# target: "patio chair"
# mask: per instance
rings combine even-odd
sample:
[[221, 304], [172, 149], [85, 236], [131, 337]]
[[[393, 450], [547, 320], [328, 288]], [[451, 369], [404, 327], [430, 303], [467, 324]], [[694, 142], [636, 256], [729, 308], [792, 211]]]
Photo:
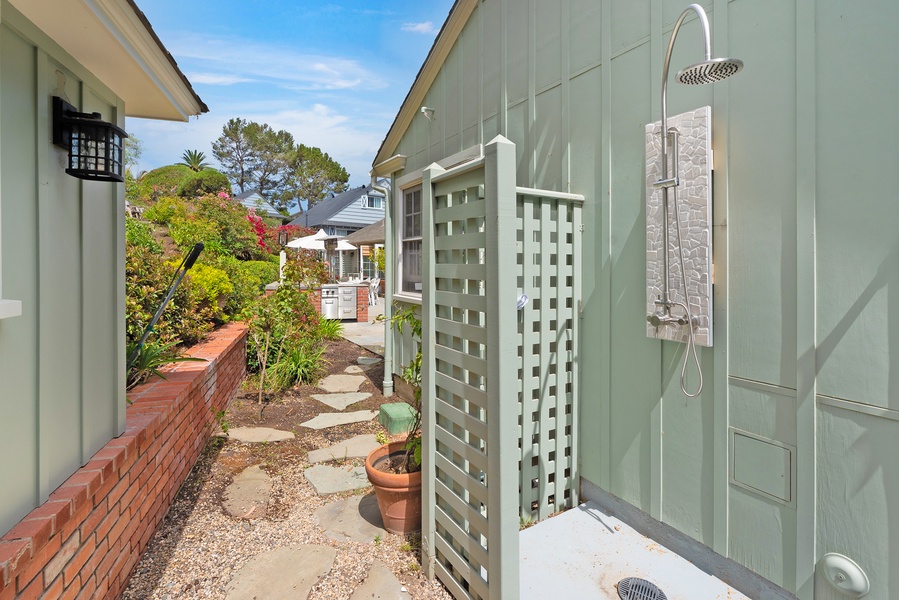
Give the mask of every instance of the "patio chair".
[[369, 289], [369, 306], [376, 306], [378, 303], [378, 294], [380, 286], [380, 278], [372, 278]]

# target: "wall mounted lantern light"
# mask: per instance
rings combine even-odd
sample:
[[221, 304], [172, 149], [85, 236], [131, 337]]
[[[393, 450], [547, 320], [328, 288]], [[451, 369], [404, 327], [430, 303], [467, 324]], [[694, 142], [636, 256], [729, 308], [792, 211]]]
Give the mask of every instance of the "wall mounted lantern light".
[[100, 113], [85, 113], [77, 112], [74, 106], [58, 97], [53, 97], [53, 144], [68, 150], [68, 165], [65, 170], [67, 174], [82, 179], [97, 181], [124, 182], [124, 162], [123, 158], [124, 140], [128, 136], [124, 130], [110, 123], [102, 121]]

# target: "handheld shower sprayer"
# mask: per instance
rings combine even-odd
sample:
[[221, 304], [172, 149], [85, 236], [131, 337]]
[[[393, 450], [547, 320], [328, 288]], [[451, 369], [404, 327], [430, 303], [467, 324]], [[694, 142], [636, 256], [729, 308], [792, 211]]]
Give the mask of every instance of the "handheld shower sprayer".
[[[680, 15], [673, 28], [666, 52], [662, 71], [661, 104], [661, 177], [653, 186], [662, 190], [663, 228], [662, 252], [663, 256], [662, 287], [662, 297], [655, 303], [660, 307], [655, 313], [647, 316], [647, 321], [655, 327], [671, 325], [687, 325], [689, 335], [682, 368], [680, 384], [682, 392], [688, 397], [697, 397], [703, 389], [703, 377], [697, 351], [694, 332], [698, 319], [693, 316], [688, 295], [677, 203], [677, 188], [679, 184], [677, 131], [668, 129], [667, 86], [671, 55], [678, 31], [688, 14], [692, 11], [697, 15], [704, 38], [704, 60], [683, 69], [677, 73], [676, 78], [679, 82], [688, 85], [700, 85], [718, 82], [740, 71], [743, 67], [742, 60], [729, 58], [711, 58], [711, 45], [708, 19], [703, 8], [697, 4], [691, 4]], [[674, 206], [674, 217], [682, 288], [684, 297], [682, 302], [672, 302], [669, 291], [669, 246], [668, 237], [669, 217], [669, 189]], [[689, 392], [686, 388], [686, 370], [691, 352], [699, 377], [699, 383], [695, 392]], [[669, 137], [673, 148], [673, 173], [669, 173]], [[680, 307], [685, 314], [681, 316], [671, 315], [671, 307]]]

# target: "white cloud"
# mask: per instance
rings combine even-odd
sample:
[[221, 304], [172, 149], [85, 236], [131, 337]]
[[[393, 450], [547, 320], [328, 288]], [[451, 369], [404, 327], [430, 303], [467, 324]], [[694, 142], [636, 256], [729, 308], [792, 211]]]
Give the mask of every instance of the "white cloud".
[[252, 81], [251, 79], [233, 75], [206, 73], [188, 73], [187, 76], [191, 83], [194, 84], [220, 85], [225, 86]]
[[429, 35], [436, 34], [438, 31], [430, 20], [425, 22], [415, 23], [406, 23], [402, 25], [401, 30], [411, 32]]
[[355, 60], [334, 56], [299, 52], [289, 47], [237, 39], [232, 37], [222, 38], [204, 34], [171, 35], [166, 42], [173, 55], [190, 70], [201, 74], [207, 81], [190, 79], [196, 83], [209, 83], [220, 85], [250, 81], [260, 84], [272, 84], [293, 90], [325, 90], [355, 88], [379, 89], [385, 87], [386, 83], [380, 75], [368, 69]]

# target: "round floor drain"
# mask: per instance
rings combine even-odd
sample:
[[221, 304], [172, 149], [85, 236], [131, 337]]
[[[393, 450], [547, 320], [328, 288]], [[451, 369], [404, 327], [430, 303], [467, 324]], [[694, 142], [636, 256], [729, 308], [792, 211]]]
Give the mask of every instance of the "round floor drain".
[[632, 577], [623, 579], [618, 583], [618, 594], [622, 600], [667, 600], [665, 593], [654, 584], [644, 579]]

